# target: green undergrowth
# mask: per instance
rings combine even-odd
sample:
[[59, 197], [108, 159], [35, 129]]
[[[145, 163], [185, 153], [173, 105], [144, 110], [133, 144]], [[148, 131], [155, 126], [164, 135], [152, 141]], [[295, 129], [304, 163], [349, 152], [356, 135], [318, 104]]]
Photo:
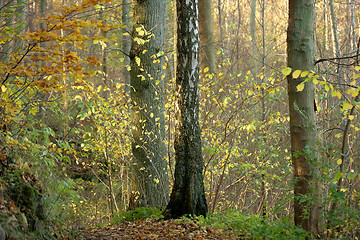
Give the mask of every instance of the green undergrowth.
[[222, 229], [226, 231], [230, 231], [234, 233], [240, 237], [244, 237], [247, 239], [274, 239], [278, 240], [285, 239], [294, 239], [298, 240], [305, 239], [307, 236], [306, 232], [302, 229], [298, 228], [291, 224], [285, 221], [280, 220], [276, 221], [269, 220], [261, 216], [253, 214], [251, 215], [245, 215], [238, 211], [230, 209], [224, 212], [219, 212], [211, 214], [205, 218], [201, 216], [197, 218], [200, 225], [205, 226], [210, 226], [214, 228]]
[[121, 223], [128, 222], [150, 218], [154, 218], [159, 219], [163, 218], [162, 211], [162, 209], [153, 207], [139, 207], [141, 208], [137, 208], [134, 210], [125, 211], [118, 213], [116, 213], [113, 218], [110, 222], [109, 224], [111, 225], [115, 225]]

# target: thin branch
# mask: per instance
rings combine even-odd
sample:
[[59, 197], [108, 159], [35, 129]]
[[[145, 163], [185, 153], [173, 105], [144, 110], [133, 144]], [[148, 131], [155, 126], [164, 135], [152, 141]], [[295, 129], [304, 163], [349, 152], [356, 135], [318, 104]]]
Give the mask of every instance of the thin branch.
[[359, 52], [358, 54], [350, 56], [343, 57], [327, 58], [320, 59], [315, 62], [315, 65], [322, 62], [329, 61], [337, 60], [350, 59], [356, 58], [360, 56]]

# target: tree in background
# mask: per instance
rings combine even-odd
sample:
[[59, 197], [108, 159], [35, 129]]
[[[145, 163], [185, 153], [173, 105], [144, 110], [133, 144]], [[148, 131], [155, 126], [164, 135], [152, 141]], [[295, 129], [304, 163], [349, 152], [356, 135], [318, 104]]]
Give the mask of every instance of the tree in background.
[[[293, 74], [288, 75], [288, 89], [289, 101], [290, 123], [291, 147], [294, 182], [294, 192], [295, 196], [294, 203], [294, 216], [295, 224], [301, 227], [315, 236], [319, 233], [318, 225], [319, 217], [318, 200], [314, 193], [320, 189], [314, 190], [316, 178], [315, 180], [316, 158], [315, 149], [316, 139], [315, 124], [314, 85], [312, 81], [303, 83], [304, 78], [299, 77], [295, 71]], [[309, 71], [314, 70], [314, 13], [314, 0], [289, 0], [289, 14], [287, 46], [288, 67], [294, 70]]]
[[165, 64], [164, 60], [165, 30], [167, 11], [166, 0], [136, 0], [134, 8], [134, 23], [132, 35], [132, 44], [130, 54], [131, 70], [130, 74], [131, 78], [131, 95], [132, 107], [131, 111], [133, 123], [132, 129], [133, 139], [132, 149], [134, 161], [132, 165], [133, 171], [132, 179], [133, 191], [130, 203], [130, 208], [141, 206], [165, 206], [168, 201], [169, 193], [169, 183], [167, 172], [165, 136], [164, 93]]
[[216, 69], [215, 46], [214, 30], [213, 28], [212, 1], [210, 0], [199, 0], [199, 19], [200, 37], [201, 47], [204, 47], [204, 52], [203, 56], [204, 66], [209, 68], [209, 73], [215, 73]]
[[165, 217], [179, 217], [186, 214], [195, 215], [206, 215], [207, 211], [207, 206], [203, 182], [203, 165], [201, 141], [201, 134], [199, 122], [199, 32], [198, 0], [177, 0], [176, 4], [177, 10], [177, 62], [176, 85], [176, 105], [175, 109], [176, 113], [175, 134], [175, 142], [174, 142], [176, 166], [175, 167], [175, 180], [169, 203], [165, 212]]

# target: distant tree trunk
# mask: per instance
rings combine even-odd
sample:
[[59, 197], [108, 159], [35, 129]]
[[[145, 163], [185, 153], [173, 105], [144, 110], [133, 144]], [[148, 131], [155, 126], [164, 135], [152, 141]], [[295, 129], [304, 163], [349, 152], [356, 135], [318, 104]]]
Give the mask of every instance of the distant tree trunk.
[[132, 177], [133, 192], [131, 197], [135, 200], [129, 204], [129, 208], [141, 206], [166, 206], [169, 198], [169, 182], [167, 172], [167, 149], [164, 141], [165, 137], [164, 96], [164, 62], [165, 30], [167, 11], [167, 0], [136, 0], [134, 3], [134, 23], [132, 35], [132, 44], [130, 53], [131, 69], [131, 98], [132, 102], [131, 115], [133, 121], [132, 132], [133, 137], [132, 150], [133, 154]]
[[256, 41], [256, 4], [257, 0], [252, 0], [251, 8], [250, 21], [250, 34], [252, 43], [251, 48], [251, 52], [254, 66], [251, 67], [253, 67], [257, 66], [257, 64], [256, 60], [258, 56], [258, 53]]
[[[3, 21], [5, 20], [5, 26], [8, 28], [12, 29], [14, 25], [15, 18], [15, 14], [12, 7], [16, 4], [15, 1], [16, 0], [9, 0], [9, 1], [5, 3], [0, 7], [4, 7], [4, 9], [0, 9], [5, 12], [5, 19], [3, 19]], [[14, 42], [13, 40], [13, 36], [9, 36], [12, 38], [6, 41], [8, 42], [2, 43], [2, 48], [0, 54], [0, 60], [4, 62], [6, 62], [10, 60], [10, 54], [12, 53], [13, 49]]]
[[122, 24], [126, 26], [123, 30], [124, 35], [123, 36], [123, 43], [124, 59], [124, 63], [125, 67], [123, 70], [123, 74], [125, 85], [125, 92], [130, 95], [130, 74], [126, 66], [130, 66], [130, 57], [129, 59], [130, 50], [131, 46], [130, 35], [126, 35], [129, 33], [130, 25], [130, 16], [129, 18], [130, 10], [130, 2], [129, 0], [125, 0], [123, 1], [122, 14]]
[[[46, 10], [47, 4], [47, 0], [40, 0], [40, 16], [41, 18], [45, 18], [46, 16]], [[46, 31], [46, 26], [45, 22], [40, 22], [40, 29], [44, 29], [42, 30]], [[41, 42], [40, 44], [42, 48], [45, 48], [46, 47], [46, 43], [45, 42]]]
[[[294, 203], [294, 216], [295, 224], [315, 236], [319, 233], [318, 225], [319, 215], [318, 200], [314, 190], [316, 186], [314, 183], [316, 170], [313, 161], [316, 161], [314, 149], [316, 142], [314, 105], [314, 86], [311, 81], [306, 83], [303, 91], [297, 92], [297, 85], [304, 80], [303, 78], [293, 79], [290, 74], [288, 77], [288, 86], [290, 121], [291, 146], [294, 180], [294, 192], [295, 196]], [[289, 0], [289, 20], [287, 42], [287, 46], [288, 66], [295, 70], [312, 70], [314, 66], [314, 0]]]
[[164, 214], [166, 218], [174, 218], [182, 216], [186, 214], [195, 215], [206, 215], [207, 211], [207, 206], [203, 182], [203, 164], [201, 144], [201, 134], [199, 122], [199, 89], [198, 85], [199, 79], [199, 30], [197, 0], [177, 0], [177, 33], [178, 37], [177, 46], [177, 64], [176, 87], [176, 94], [175, 139], [174, 143], [176, 164], [175, 169], [175, 180], [170, 199], [170, 201]]
[[[40, 0], [40, 16], [41, 18], [45, 18], [46, 14], [46, 12], [47, 0]], [[40, 29], [44, 29], [45, 31], [46, 25], [44, 22], [41, 22], [40, 25]]]
[[212, 14], [212, 5], [211, 0], [199, 0], [199, 12], [200, 34], [200, 41], [203, 48], [204, 46], [204, 52], [203, 56], [204, 66], [209, 68], [209, 73], [215, 73], [216, 69], [215, 51], [214, 40], [214, 34]]
[[352, 50], [356, 51], [357, 47], [357, 43], [356, 28], [355, 19], [356, 21], [355, 14], [355, 5], [354, 0], [350, 0], [350, 13], [351, 31], [352, 41], [353, 45], [352, 46]]
[[22, 31], [24, 30], [26, 25], [25, 20], [25, 14], [26, 4], [24, 0], [17, 0], [16, 19], [16, 24], [18, 24], [18, 26], [16, 30], [17, 36], [15, 37], [14, 50], [15, 51], [17, 51], [22, 50], [23, 46], [23, 42], [20, 38], [19, 36]]
[[[224, 47], [223, 32], [222, 15], [222, 1], [220, 0], [218, 0], [218, 5], [217, 3], [218, 9], [218, 21], [220, 33], [220, 41], [219, 39], [220, 45], [222, 50], [224, 51]], [[221, 55], [222, 59], [223, 61], [223, 55]]]

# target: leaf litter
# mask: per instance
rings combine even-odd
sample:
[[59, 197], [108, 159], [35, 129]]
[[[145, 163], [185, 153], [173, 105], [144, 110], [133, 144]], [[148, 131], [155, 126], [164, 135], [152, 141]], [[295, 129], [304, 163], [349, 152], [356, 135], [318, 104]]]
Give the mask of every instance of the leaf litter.
[[133, 239], [141, 239], [151, 240], [155, 239], [160, 240], [183, 239], [196, 240], [215, 240], [238, 239], [234, 234], [225, 231], [221, 229], [217, 229], [209, 227], [200, 226], [196, 221], [179, 219], [163, 220], [159, 220], [152, 218], [149, 219], [139, 220], [133, 222], [121, 223], [117, 225], [110, 226], [99, 228], [84, 229], [80, 231], [80, 239], [93, 240]]

